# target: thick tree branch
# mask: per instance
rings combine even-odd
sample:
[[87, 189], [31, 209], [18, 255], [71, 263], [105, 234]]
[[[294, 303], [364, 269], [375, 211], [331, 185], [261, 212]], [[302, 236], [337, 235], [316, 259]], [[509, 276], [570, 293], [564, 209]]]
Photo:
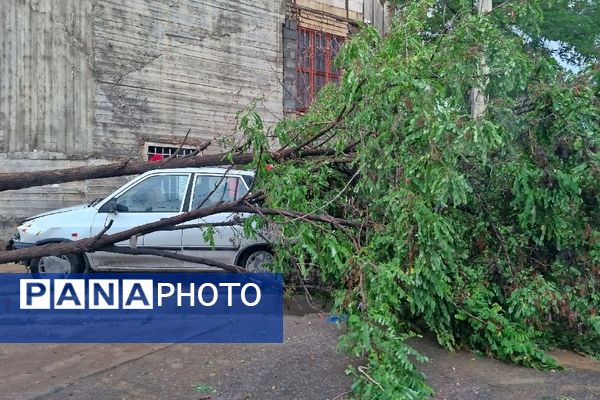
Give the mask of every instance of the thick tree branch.
[[139, 226], [116, 233], [99, 237], [93, 237], [70, 242], [63, 242], [9, 251], [0, 252], [0, 264], [5, 263], [52, 255], [56, 256], [61, 255], [88, 252], [92, 252], [104, 247], [126, 240], [135, 235], [144, 235], [162, 229], [162, 228], [179, 224], [198, 218], [202, 218], [211, 215], [223, 212], [234, 212], [235, 208], [240, 205], [241, 201], [223, 203], [209, 208], [195, 210], [172, 217]]
[[[253, 161], [253, 154], [249, 153], [220, 153], [210, 155], [169, 158], [161, 162], [129, 161], [95, 166], [89, 166], [61, 169], [50, 171], [39, 171], [24, 173], [0, 173], [0, 192], [8, 190], [16, 190], [30, 187], [84, 180], [132, 175], [140, 174], [152, 170], [170, 168], [203, 167], [226, 165], [238, 165], [247, 164]], [[289, 149], [289, 150], [274, 152], [270, 155], [275, 159], [281, 161], [292, 158], [297, 158], [328, 155], [334, 154], [336, 150], [330, 149]]]
[[264, 215], [278, 215], [301, 220], [326, 223], [336, 226], [347, 226], [357, 228], [361, 228], [361, 223], [337, 218], [327, 215], [306, 214], [296, 212], [257, 207], [250, 204], [262, 194], [255, 194], [236, 201], [223, 203], [207, 208], [197, 209], [169, 218], [163, 219], [109, 235], [97, 236], [76, 241], [56, 243], [15, 250], [0, 252], [0, 264], [54, 255], [54, 256], [97, 251], [122, 241], [126, 240], [135, 235], [142, 235], [178, 225], [191, 220], [219, 213], [254, 213]]
[[176, 253], [172, 251], [144, 248], [133, 248], [112, 246], [108, 246], [103, 248], [98, 249], [98, 251], [103, 251], [122, 254], [133, 255], [151, 255], [174, 259], [194, 263], [215, 267], [225, 270], [225, 271], [234, 273], [247, 272], [244, 268], [224, 263], [210, 259], [192, 256]]

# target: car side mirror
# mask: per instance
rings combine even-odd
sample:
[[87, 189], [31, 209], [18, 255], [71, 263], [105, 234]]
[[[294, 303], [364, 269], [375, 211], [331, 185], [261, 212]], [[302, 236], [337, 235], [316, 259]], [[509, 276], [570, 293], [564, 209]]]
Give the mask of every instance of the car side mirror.
[[128, 207], [118, 203], [117, 198], [112, 198], [114, 199], [111, 199], [102, 206], [99, 210], [99, 212], [104, 213], [110, 213], [125, 212], [129, 210]]
[[111, 199], [102, 205], [98, 211], [98, 212], [103, 213], [113, 213], [116, 209], [116, 199], [112, 198], [114, 199]]

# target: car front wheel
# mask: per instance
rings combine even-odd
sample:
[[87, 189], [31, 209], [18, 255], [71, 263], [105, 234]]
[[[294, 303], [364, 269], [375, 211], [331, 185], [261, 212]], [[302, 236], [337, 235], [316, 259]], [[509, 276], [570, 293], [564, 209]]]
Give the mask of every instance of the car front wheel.
[[265, 272], [269, 270], [262, 264], [272, 261], [274, 258], [272, 251], [261, 249], [249, 253], [244, 255], [240, 260], [239, 265], [244, 268], [249, 272]]
[[85, 269], [83, 261], [78, 255], [62, 255], [60, 256], [46, 256], [32, 260], [31, 264], [31, 272], [34, 274], [43, 274], [47, 273], [60, 274], [83, 273]]

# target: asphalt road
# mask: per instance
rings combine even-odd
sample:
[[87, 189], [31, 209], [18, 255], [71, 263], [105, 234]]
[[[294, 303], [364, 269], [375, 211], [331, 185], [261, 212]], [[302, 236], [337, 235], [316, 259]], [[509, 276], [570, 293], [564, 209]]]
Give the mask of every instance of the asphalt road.
[[24, 345], [0, 345], [0, 399], [202, 399], [332, 399], [349, 389], [351, 381], [343, 372], [351, 360], [335, 352], [337, 328], [325, 322], [324, 316], [314, 315], [306, 318], [295, 316], [286, 317], [285, 324], [286, 339], [284, 344], [264, 345]]
[[[84, 344], [70, 345], [0, 345], [0, 399], [189, 399], [193, 400], [302, 399], [344, 399], [351, 386], [351, 378], [345, 375], [346, 366], [361, 362], [334, 351], [340, 330], [326, 320], [327, 314], [310, 314], [305, 316], [287, 314], [284, 319], [284, 343], [265, 345], [130, 345]], [[429, 338], [413, 341], [414, 346], [431, 359], [419, 367], [436, 391], [436, 399], [474, 400], [478, 399], [593, 400], [600, 399], [600, 362], [569, 352], [558, 351], [554, 353], [567, 369], [561, 371], [543, 372], [514, 366], [477, 356], [467, 351], [448, 353]], [[0, 271], [9, 269], [0, 265]]]

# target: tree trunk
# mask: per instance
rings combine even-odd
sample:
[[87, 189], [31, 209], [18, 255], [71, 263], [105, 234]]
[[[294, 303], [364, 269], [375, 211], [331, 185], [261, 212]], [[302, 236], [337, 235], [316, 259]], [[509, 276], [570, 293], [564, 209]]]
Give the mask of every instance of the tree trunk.
[[[224, 165], [241, 165], [250, 163], [255, 157], [250, 153], [220, 153], [203, 156], [191, 156], [172, 158], [159, 162], [128, 161], [95, 166], [88, 166], [62, 169], [51, 171], [39, 171], [23, 173], [0, 173], [0, 192], [8, 190], [16, 190], [36, 186], [111, 177], [134, 175], [156, 169], [215, 166]], [[290, 149], [285, 151], [271, 153], [272, 157], [278, 160], [284, 160], [289, 158], [328, 155], [334, 154], [334, 149], [312, 149], [302, 150]]]
[[492, 0], [477, 0], [477, 7], [478, 13], [483, 14], [487, 14], [491, 12], [492, 10]]
[[[487, 97], [485, 93], [485, 89], [488, 83], [489, 68], [486, 63], [485, 56], [481, 55], [479, 62], [479, 71], [482, 81], [479, 86], [472, 88], [470, 93], [471, 115], [473, 119], [478, 119], [485, 113], [487, 102]], [[489, 14], [492, 10], [492, 0], [477, 0], [477, 4], [476, 6], [478, 14]]]

